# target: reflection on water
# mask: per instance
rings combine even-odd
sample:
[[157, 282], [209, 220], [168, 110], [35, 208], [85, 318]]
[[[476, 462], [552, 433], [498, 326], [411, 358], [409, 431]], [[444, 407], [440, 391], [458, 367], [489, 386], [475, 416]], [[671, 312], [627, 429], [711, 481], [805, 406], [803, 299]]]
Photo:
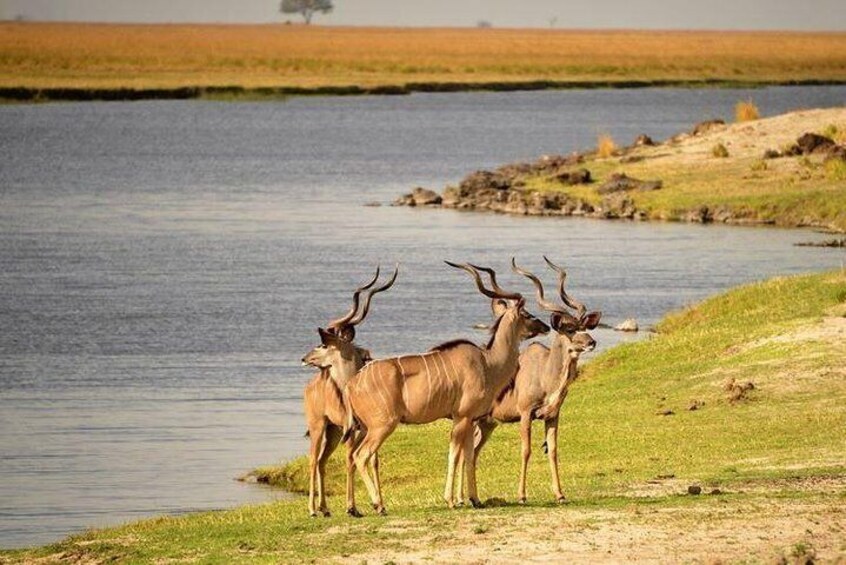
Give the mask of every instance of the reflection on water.
[[[529, 293], [531, 287], [505, 269], [512, 255], [553, 282], [540, 257], [545, 252], [568, 267], [571, 292], [614, 323], [631, 316], [647, 327], [665, 313], [726, 287], [774, 275], [838, 267], [844, 255], [836, 250], [792, 247], [813, 235], [797, 231], [503, 216], [360, 205], [369, 200], [386, 202], [413, 185], [439, 187], [474, 169], [592, 145], [599, 131], [623, 141], [642, 133], [664, 138], [703, 118], [729, 115], [736, 100], [752, 97], [765, 111], [845, 103], [846, 88], [828, 87], [746, 91], [662, 90], [430, 95], [390, 98], [295, 99], [283, 104], [236, 104], [189, 102], [99, 103], [0, 107], [0, 547], [42, 543], [89, 526], [100, 526], [148, 515], [220, 507], [270, 498], [270, 491], [232, 481], [249, 468], [305, 452], [300, 394], [310, 372], [298, 366], [302, 354], [317, 342], [315, 328], [348, 308], [351, 290], [370, 275], [375, 264], [402, 263], [397, 286], [377, 298], [357, 338], [377, 355], [419, 351], [455, 336], [483, 337], [470, 327], [489, 318], [489, 306], [464, 274], [446, 268], [442, 259], [471, 260], [499, 268], [503, 284]], [[614, 344], [622, 335], [606, 330], [593, 332], [602, 348]]]

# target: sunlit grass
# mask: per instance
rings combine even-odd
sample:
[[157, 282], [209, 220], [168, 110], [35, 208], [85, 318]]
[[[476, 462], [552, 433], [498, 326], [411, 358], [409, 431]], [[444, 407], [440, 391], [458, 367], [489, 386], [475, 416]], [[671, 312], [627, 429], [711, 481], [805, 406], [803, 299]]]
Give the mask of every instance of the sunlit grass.
[[587, 31], [499, 29], [350, 28], [318, 26], [248, 25], [135, 25], [20, 23], [0, 23], [0, 86], [94, 88], [169, 88], [187, 86], [297, 87], [403, 85], [410, 83], [469, 83], [549, 80], [554, 81], [698, 80], [727, 81], [846, 80], [846, 33], [631, 31]]

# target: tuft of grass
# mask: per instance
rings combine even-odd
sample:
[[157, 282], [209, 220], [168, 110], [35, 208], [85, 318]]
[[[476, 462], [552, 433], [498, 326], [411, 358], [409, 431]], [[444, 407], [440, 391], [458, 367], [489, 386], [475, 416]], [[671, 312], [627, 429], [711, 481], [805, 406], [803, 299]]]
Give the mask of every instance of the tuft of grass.
[[611, 136], [607, 134], [602, 134], [598, 136], [597, 151], [597, 155], [601, 158], [607, 158], [612, 156], [617, 149], [617, 145]]
[[738, 102], [735, 107], [735, 120], [738, 122], [744, 122], [758, 120], [760, 117], [760, 113], [758, 108], [752, 100]]
[[824, 163], [825, 174], [827, 178], [833, 181], [846, 181], [846, 161], [839, 159], [830, 159]]
[[764, 159], [760, 159], [755, 161], [754, 161], [750, 167], [750, 170], [754, 172], [760, 172], [768, 170], [768, 164]]
[[729, 153], [726, 147], [721, 143], [717, 143], [712, 147], [711, 152], [712, 157], [717, 158], [725, 158], [729, 157]]

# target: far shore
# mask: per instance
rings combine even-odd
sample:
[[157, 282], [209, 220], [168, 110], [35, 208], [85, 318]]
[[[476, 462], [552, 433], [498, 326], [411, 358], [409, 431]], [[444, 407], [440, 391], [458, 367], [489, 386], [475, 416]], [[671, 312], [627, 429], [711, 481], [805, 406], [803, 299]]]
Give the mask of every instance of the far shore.
[[0, 101], [184, 99], [211, 97], [227, 99], [269, 99], [297, 95], [407, 94], [414, 92], [502, 91], [579, 88], [698, 87], [741, 87], [777, 85], [846, 85], [846, 33], [702, 31], [431, 28], [372, 28], [288, 25], [154, 25], [0, 22]]

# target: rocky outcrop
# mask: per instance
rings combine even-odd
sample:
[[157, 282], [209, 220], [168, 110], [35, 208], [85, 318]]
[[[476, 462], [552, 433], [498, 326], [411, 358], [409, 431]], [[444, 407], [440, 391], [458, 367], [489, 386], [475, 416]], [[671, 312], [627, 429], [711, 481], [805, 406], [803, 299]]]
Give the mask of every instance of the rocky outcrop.
[[556, 174], [555, 178], [564, 184], [571, 185], [588, 184], [592, 182], [591, 174], [590, 171], [584, 168], [578, 168], [580, 169], [562, 171]]
[[655, 146], [656, 144], [653, 139], [649, 136], [645, 134], [640, 134], [642, 135], [637, 136], [633, 145], [635, 147], [651, 146]]
[[633, 190], [646, 191], [658, 190], [662, 188], [662, 181], [658, 180], [648, 181], [643, 181], [629, 177], [623, 173], [613, 173], [607, 181], [597, 188], [598, 194], [608, 194]]
[[835, 143], [829, 138], [820, 134], [810, 133], [805, 133], [797, 139], [796, 148], [801, 155], [821, 154], [826, 153], [834, 147]]
[[722, 129], [726, 126], [724, 120], [720, 119], [713, 119], [711, 120], [707, 120], [696, 124], [690, 134], [694, 136], [702, 135], [711, 131]]
[[420, 187], [416, 187], [411, 193], [399, 197], [394, 203], [395, 205], [406, 206], [430, 206], [442, 204], [442, 197], [434, 191]]

